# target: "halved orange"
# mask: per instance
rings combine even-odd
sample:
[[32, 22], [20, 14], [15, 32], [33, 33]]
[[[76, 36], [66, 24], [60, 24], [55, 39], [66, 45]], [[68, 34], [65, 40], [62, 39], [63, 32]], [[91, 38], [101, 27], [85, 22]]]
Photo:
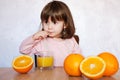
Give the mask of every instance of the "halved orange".
[[106, 64], [103, 59], [97, 56], [90, 56], [88, 57], [87, 57], [81, 62], [80, 67], [80, 71], [87, 77], [91, 79], [97, 79], [102, 77], [106, 67]]
[[26, 55], [23, 55], [19, 56], [15, 58], [14, 59], [12, 62], [12, 66], [14, 70], [20, 73], [26, 73], [32, 69], [33, 65], [33, 60], [31, 56]]

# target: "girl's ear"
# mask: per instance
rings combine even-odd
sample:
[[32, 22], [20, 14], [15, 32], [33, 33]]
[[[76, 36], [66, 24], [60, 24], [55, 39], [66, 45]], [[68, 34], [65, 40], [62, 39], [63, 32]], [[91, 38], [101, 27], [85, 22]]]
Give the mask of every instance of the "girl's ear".
[[65, 23], [63, 26], [64, 30], [66, 27]]

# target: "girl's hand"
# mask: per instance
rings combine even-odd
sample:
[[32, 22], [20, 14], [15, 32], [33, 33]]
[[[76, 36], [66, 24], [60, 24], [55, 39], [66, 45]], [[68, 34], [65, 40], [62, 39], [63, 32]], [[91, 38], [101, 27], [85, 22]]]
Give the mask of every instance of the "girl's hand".
[[33, 39], [36, 40], [43, 39], [47, 37], [48, 36], [48, 32], [44, 31], [40, 31], [38, 32], [33, 35]]

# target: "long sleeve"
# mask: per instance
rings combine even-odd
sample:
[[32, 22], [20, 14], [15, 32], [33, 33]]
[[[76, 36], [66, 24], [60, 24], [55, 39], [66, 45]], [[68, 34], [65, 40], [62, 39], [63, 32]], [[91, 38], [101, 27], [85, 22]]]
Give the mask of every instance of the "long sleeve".
[[25, 54], [32, 54], [36, 52], [37, 51], [35, 47], [40, 40], [34, 40], [33, 41], [32, 36], [28, 37], [27, 39], [23, 40], [23, 41], [20, 46], [19, 49], [20, 53]]

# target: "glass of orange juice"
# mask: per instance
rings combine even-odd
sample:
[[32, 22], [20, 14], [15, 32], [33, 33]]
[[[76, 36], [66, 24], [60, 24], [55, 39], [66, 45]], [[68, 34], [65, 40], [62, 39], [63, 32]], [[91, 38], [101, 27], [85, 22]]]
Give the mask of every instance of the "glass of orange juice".
[[48, 51], [40, 51], [35, 54], [37, 57], [36, 56], [37, 60], [36, 58], [37, 62], [37, 67], [41, 69], [52, 69], [53, 67], [54, 60], [52, 52]]

